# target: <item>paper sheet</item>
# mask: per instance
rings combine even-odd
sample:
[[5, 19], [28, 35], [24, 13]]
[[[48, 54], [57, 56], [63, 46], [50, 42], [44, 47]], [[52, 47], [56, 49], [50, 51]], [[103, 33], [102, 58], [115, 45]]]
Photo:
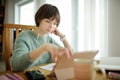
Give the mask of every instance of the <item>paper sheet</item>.
[[40, 66], [41, 69], [43, 69], [47, 70], [52, 71], [54, 67], [56, 64], [57, 63], [52, 63], [44, 66]]

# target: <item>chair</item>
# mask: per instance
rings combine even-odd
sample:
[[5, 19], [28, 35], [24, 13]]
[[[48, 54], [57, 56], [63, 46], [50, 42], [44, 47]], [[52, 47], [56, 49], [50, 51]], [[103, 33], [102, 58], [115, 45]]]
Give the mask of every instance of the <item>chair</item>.
[[25, 25], [15, 24], [5, 24], [4, 27], [4, 45], [5, 49], [4, 47], [5, 55], [4, 54], [5, 58], [5, 62], [6, 70], [7, 71], [11, 70], [10, 65], [10, 60], [9, 60], [12, 54], [13, 49], [14, 45], [13, 47], [14, 41], [15, 39], [20, 32], [24, 30], [32, 30], [36, 27], [34, 26]]

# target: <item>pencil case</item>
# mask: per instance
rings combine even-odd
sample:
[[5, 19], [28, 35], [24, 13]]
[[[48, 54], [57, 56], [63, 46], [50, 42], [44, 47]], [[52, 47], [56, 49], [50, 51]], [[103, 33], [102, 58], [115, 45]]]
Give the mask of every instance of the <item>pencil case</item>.
[[38, 70], [34, 70], [32, 71], [26, 71], [25, 73], [29, 80], [45, 80], [45, 76]]

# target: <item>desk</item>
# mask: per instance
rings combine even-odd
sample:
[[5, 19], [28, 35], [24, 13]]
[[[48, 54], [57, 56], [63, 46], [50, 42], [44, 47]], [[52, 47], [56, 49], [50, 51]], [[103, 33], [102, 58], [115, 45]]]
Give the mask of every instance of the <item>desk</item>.
[[[39, 66], [35, 66], [35, 67], [30, 68], [30, 70], [39, 70], [46, 76], [46, 80], [52, 80], [52, 78], [47, 76], [49, 73], [50, 75], [50, 71], [44, 70], [45, 69], [40, 69]], [[95, 80], [111, 80], [106, 78], [100, 73], [96, 72]], [[24, 80], [28, 80], [26, 74], [25, 76], [24, 72], [19, 72], [21, 73], [16, 73], [24, 79]], [[12, 74], [14, 72], [8, 71], [6, 72], [1, 72], [0, 75], [2, 75], [6, 73], [11, 73]], [[74, 80], [73, 78], [72, 80]]]
[[[51, 78], [46, 75], [50, 74], [50, 71], [44, 70], [45, 69], [40, 69], [39, 66], [35, 66], [37, 67], [33, 67], [32, 70], [38, 70], [38, 69], [46, 76], [46, 80], [52, 80], [52, 78]], [[102, 73], [97, 71], [96, 73], [95, 80], [109, 80], [111, 79], [107, 79], [106, 77], [104, 77]], [[75, 79], [70, 79], [73, 80]]]

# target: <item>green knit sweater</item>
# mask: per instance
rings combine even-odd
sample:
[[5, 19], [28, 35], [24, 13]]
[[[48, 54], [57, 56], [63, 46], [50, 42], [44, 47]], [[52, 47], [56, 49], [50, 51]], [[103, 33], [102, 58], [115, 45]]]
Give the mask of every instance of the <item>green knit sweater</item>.
[[46, 43], [50, 43], [54, 44], [58, 46], [60, 46], [51, 36], [47, 35], [46, 35], [43, 37], [36, 37], [38, 36], [34, 34], [33, 31], [27, 30], [29, 31], [24, 31], [20, 33], [16, 39], [14, 47], [14, 50], [12, 56], [10, 60], [11, 67], [13, 71], [22, 71], [30, 67], [46, 63], [52, 62], [51, 56], [49, 52], [42, 53], [44, 54], [40, 56], [39, 55], [38, 59], [37, 59], [34, 61], [32, 61], [30, 60], [28, 55], [30, 52], [31, 51], [39, 47], [43, 44]]

